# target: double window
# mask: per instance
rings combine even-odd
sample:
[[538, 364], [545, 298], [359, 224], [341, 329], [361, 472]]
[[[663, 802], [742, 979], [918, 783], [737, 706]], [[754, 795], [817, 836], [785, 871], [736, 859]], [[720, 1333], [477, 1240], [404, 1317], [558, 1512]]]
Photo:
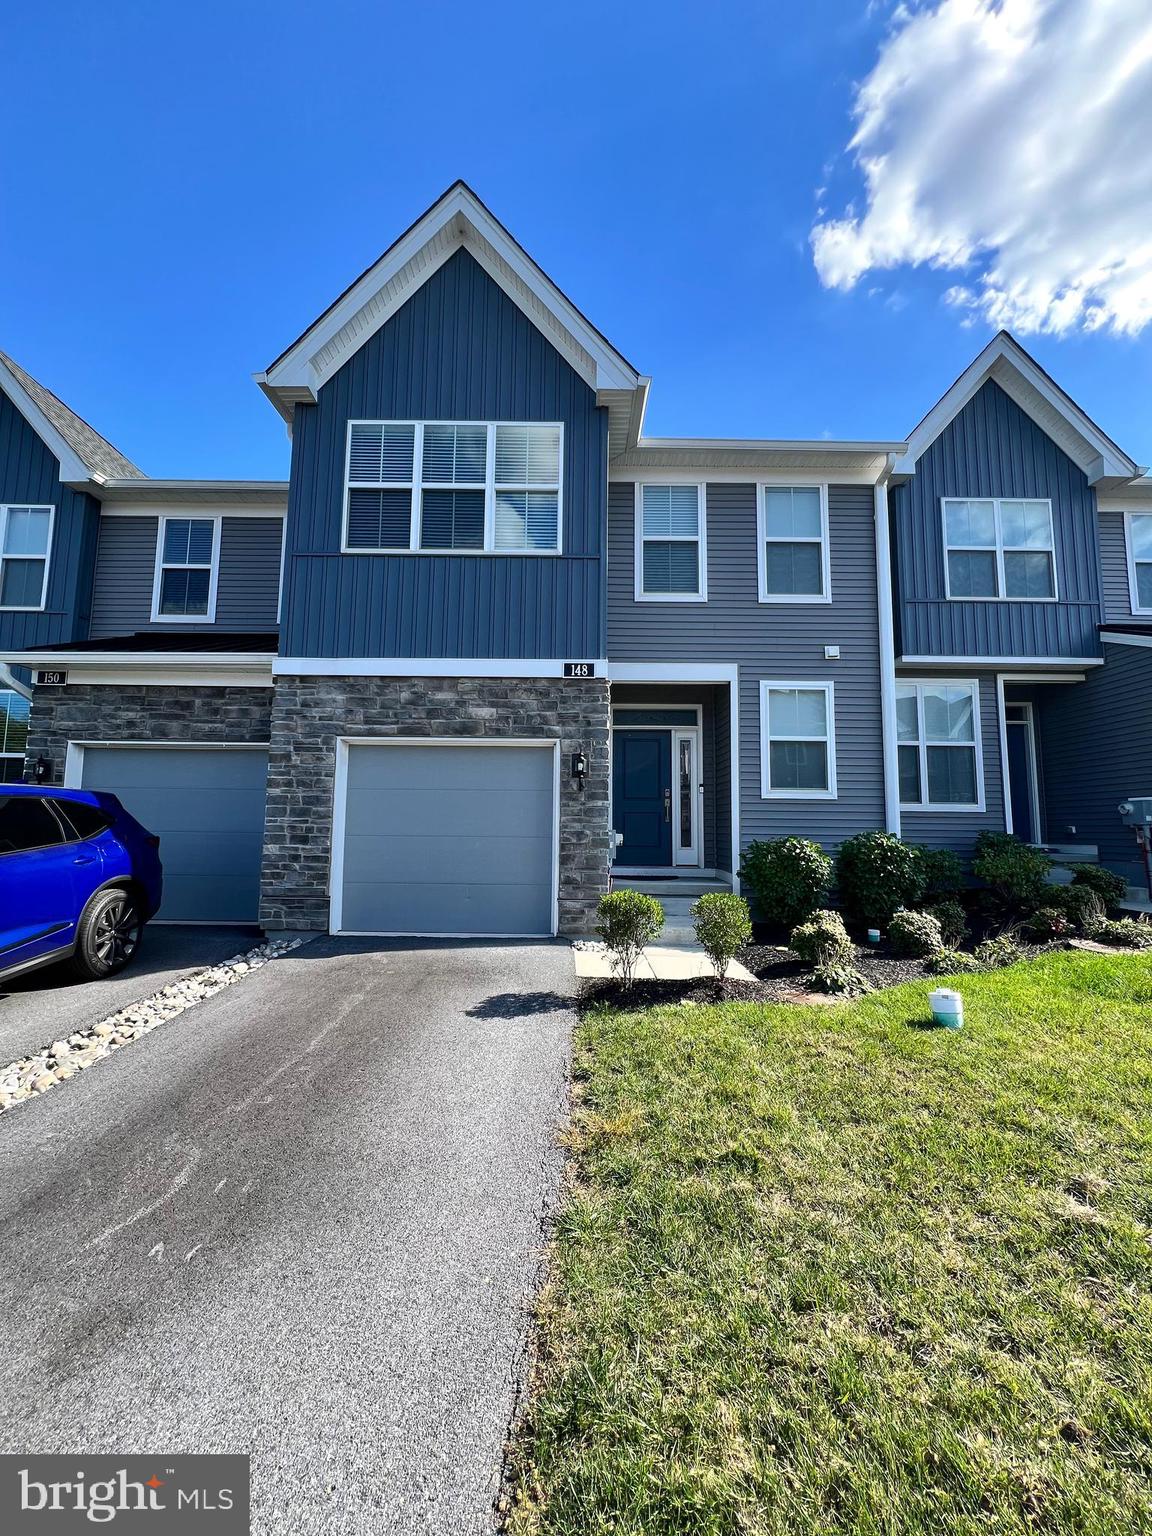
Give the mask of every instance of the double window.
[[705, 486], [696, 483], [648, 484], [637, 484], [635, 570], [635, 596], [638, 601], [707, 601], [707, 580]]
[[152, 621], [214, 621], [221, 524], [218, 518], [160, 517], [159, 525], [152, 616]]
[[42, 610], [45, 606], [54, 511], [53, 506], [3, 505], [0, 509], [0, 609]]
[[561, 533], [562, 427], [557, 424], [395, 422], [349, 421], [348, 429], [343, 551], [348, 552], [443, 552], [558, 553]]
[[834, 684], [826, 683], [761, 681], [761, 761], [762, 798], [813, 799], [836, 798]]
[[1057, 593], [1051, 501], [1016, 499], [942, 499], [946, 563], [946, 591], [949, 599], [999, 599], [1019, 601], [1054, 601]]
[[1152, 614], [1152, 513], [1127, 512], [1125, 516], [1127, 553], [1131, 609], [1134, 614]]
[[21, 782], [23, 775], [30, 709], [30, 701], [15, 690], [0, 691], [0, 782]]
[[827, 487], [823, 485], [797, 486], [762, 485], [759, 489], [758, 518], [758, 555], [759, 593], [761, 602], [801, 603], [828, 602], [831, 597], [828, 524]]
[[979, 684], [974, 681], [923, 681], [897, 684], [897, 729], [900, 801], [907, 808], [984, 809], [982, 762], [979, 737]]

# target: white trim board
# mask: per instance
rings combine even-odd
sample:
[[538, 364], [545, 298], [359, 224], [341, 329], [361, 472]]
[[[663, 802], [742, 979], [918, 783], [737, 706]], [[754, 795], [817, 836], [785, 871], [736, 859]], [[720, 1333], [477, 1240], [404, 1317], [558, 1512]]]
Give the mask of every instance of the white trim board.
[[190, 500], [186, 503], [169, 501], [122, 503], [107, 500], [100, 507], [100, 518], [233, 518], [286, 519], [286, 506], [271, 508], [264, 505], [222, 504], [200, 500]]
[[1102, 632], [1100, 638], [1103, 643], [1125, 645], [1135, 647], [1152, 647], [1152, 634], [1144, 635]]
[[[271, 659], [273, 676], [359, 676], [531, 678], [562, 678], [565, 661], [559, 659], [485, 658], [326, 658], [277, 656]], [[609, 675], [602, 657], [570, 657], [574, 661], [591, 663], [595, 668], [594, 677], [605, 678]]]
[[898, 666], [917, 666], [983, 668], [1014, 666], [1079, 669], [1102, 666], [1103, 658], [1084, 657], [1066, 658], [1047, 656], [1004, 656], [906, 655], [895, 658]]

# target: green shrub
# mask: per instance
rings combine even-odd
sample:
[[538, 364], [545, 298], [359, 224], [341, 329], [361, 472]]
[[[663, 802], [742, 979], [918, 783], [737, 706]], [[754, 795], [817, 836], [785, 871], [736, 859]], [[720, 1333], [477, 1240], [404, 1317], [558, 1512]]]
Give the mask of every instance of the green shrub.
[[1034, 912], [1027, 921], [1026, 926], [1030, 938], [1039, 943], [1047, 942], [1064, 936], [1072, 932], [1074, 924], [1067, 912], [1059, 905], [1045, 905]]
[[854, 956], [854, 948], [840, 915], [830, 909], [816, 912], [807, 923], [797, 926], [792, 932], [789, 942], [791, 948], [804, 963], [812, 966], [849, 964]]
[[1105, 920], [1097, 927], [1092, 936], [1098, 942], [1114, 946], [1141, 949], [1152, 948], [1152, 925], [1129, 917], [1116, 920]]
[[1102, 900], [1106, 908], [1113, 908], [1127, 896], [1127, 883], [1123, 878], [1112, 871], [1099, 865], [1078, 864], [1072, 866], [1074, 887], [1085, 887], [1095, 892]]
[[741, 882], [750, 894], [753, 907], [761, 921], [789, 931], [817, 911], [826, 899], [832, 876], [832, 860], [815, 841], [790, 836], [778, 839], [752, 841], [744, 850], [739, 871]]
[[1044, 894], [1044, 909], [1054, 908], [1065, 915], [1073, 929], [1090, 938], [1107, 916], [1104, 903], [1096, 891], [1084, 884], [1067, 886], [1050, 887]]
[[608, 950], [613, 968], [625, 987], [630, 987], [633, 981], [635, 966], [644, 947], [658, 937], [664, 925], [664, 911], [658, 900], [651, 895], [625, 888], [613, 891], [602, 897], [598, 904], [596, 930]]
[[968, 936], [969, 931], [966, 911], [958, 901], [942, 901], [926, 909], [940, 924], [944, 945], [950, 949], [958, 947]]
[[963, 866], [959, 856], [949, 849], [939, 849], [916, 845], [911, 846], [920, 872], [921, 890], [917, 899], [921, 903], [930, 905], [951, 901], [964, 889], [964, 875]]
[[979, 963], [973, 955], [954, 949], [941, 949], [924, 959], [925, 970], [936, 975], [944, 975], [973, 972], [979, 969]]
[[716, 892], [702, 895], [691, 908], [696, 938], [712, 962], [718, 978], [724, 981], [731, 959], [753, 936], [747, 901], [732, 892]]
[[982, 969], [991, 969], [1009, 965], [1022, 958], [1022, 953], [1016, 939], [1008, 933], [987, 940], [976, 947], [974, 954], [975, 961]]
[[984, 832], [977, 838], [972, 866], [973, 873], [993, 891], [1006, 909], [1016, 913], [1028, 912], [1038, 906], [1046, 887], [1045, 877], [1052, 864], [1047, 855], [1008, 833]]
[[902, 909], [894, 914], [888, 926], [887, 935], [892, 949], [899, 955], [915, 958], [921, 958], [939, 951], [943, 946], [942, 930], [939, 921], [928, 913]]
[[841, 905], [850, 920], [862, 927], [886, 928], [895, 910], [917, 904], [922, 888], [922, 866], [916, 850], [887, 832], [865, 832], [848, 838], [841, 844], [837, 858], [837, 879]]
[[861, 973], [848, 964], [838, 963], [826, 963], [815, 966], [810, 978], [810, 984], [816, 991], [850, 997], [860, 996], [873, 990], [871, 985]]

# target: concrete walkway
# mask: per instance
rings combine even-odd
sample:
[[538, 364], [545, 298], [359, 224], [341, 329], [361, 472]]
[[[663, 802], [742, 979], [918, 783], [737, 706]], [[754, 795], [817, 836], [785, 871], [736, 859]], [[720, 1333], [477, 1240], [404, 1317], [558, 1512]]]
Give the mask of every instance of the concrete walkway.
[[[635, 973], [637, 979], [688, 980], [716, 975], [715, 968], [699, 943], [692, 942], [673, 944], [655, 944], [647, 946], [639, 959]], [[605, 945], [597, 941], [579, 941], [572, 946], [576, 976], [581, 979], [606, 979], [614, 974]], [[733, 960], [728, 967], [728, 979], [753, 982], [755, 978], [739, 961]]]

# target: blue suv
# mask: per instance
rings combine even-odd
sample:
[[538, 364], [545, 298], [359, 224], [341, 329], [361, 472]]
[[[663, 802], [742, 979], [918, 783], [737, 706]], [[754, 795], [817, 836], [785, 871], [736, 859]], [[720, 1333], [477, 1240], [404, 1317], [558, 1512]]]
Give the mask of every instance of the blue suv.
[[159, 907], [162, 893], [162, 871], [158, 852], [159, 840], [137, 822], [111, 793], [0, 783], [0, 978], [64, 960], [76, 974], [91, 979], [108, 976], [126, 965], [138, 949], [144, 925]]

